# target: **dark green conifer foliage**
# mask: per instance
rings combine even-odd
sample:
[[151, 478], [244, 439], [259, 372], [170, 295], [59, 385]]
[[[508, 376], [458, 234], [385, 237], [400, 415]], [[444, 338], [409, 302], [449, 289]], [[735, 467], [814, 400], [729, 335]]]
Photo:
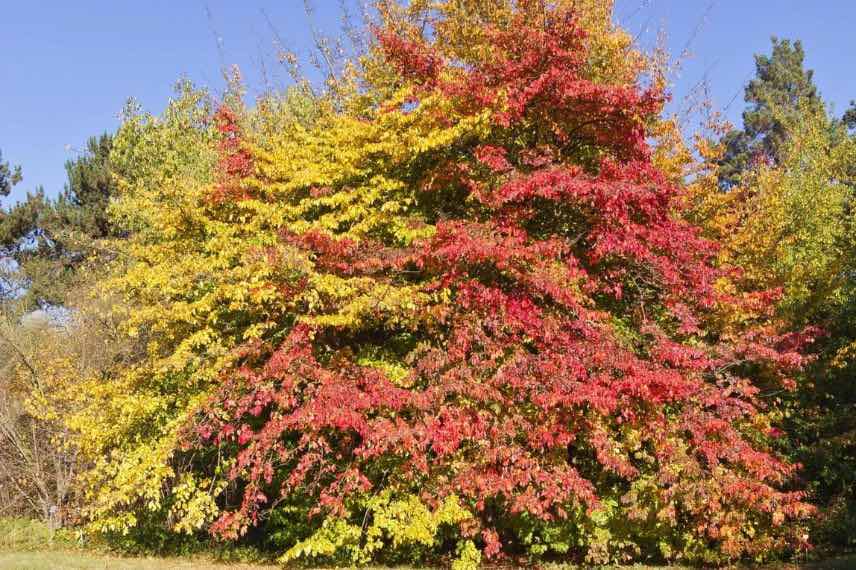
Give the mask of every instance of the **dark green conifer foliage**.
[[[13, 269], [4, 268], [6, 282], [17, 284], [0, 292], [0, 296], [14, 296], [24, 309], [47, 304], [63, 304], [76, 278], [76, 271], [80, 264], [99, 249], [98, 241], [113, 236], [107, 214], [107, 208], [114, 189], [109, 157], [112, 146], [112, 135], [106, 134], [88, 139], [85, 151], [76, 158], [65, 163], [68, 181], [63, 192], [55, 199], [49, 198], [41, 187], [21, 200], [0, 210], [0, 250], [7, 259], [14, 259]], [[20, 179], [19, 169], [12, 170], [5, 165], [0, 171], [12, 183]]]
[[787, 135], [786, 124], [801, 113], [800, 105], [807, 105], [813, 109], [823, 111], [823, 103], [813, 79], [813, 71], [804, 68], [805, 53], [801, 42], [772, 37], [772, 55], [759, 54], [755, 56], [756, 74], [746, 87], [744, 98], [748, 105], [743, 114], [743, 129], [730, 131], [724, 139], [726, 151], [720, 163], [720, 179], [724, 187], [731, 187], [739, 181], [741, 175], [757, 160], [766, 160], [775, 164], [779, 162], [782, 146]]
[[65, 222], [70, 224], [94, 238], [107, 237], [111, 232], [106, 210], [114, 190], [109, 157], [112, 146], [112, 136], [106, 133], [98, 137], [92, 137], [88, 140], [85, 152], [75, 160], [67, 161], [65, 166], [68, 177], [68, 183], [57, 204], [59, 212], [63, 217]]
[[0, 196], [5, 197], [9, 195], [13, 186], [22, 180], [21, 166], [11, 167], [8, 162], [3, 162], [2, 151], [0, 151]]

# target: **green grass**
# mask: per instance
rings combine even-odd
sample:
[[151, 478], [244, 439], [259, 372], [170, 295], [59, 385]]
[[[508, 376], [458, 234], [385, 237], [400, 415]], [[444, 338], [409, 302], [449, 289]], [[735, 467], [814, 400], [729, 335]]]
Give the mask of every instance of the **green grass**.
[[117, 556], [103, 548], [98, 548], [91, 545], [87, 548], [82, 547], [73, 531], [62, 531], [51, 533], [44, 523], [28, 519], [12, 518], [0, 518], [0, 570], [63, 570], [67, 569], [82, 570], [108, 569], [127, 570], [173, 569], [202, 570], [213, 569], [272, 570], [278, 567], [238, 563], [215, 562], [215, 557], [191, 556], [181, 558]]
[[227, 569], [244, 570], [280, 570], [276, 567], [239, 564], [218, 564], [213, 562], [189, 559], [149, 558], [124, 558], [71, 551], [45, 551], [41, 552], [0, 552], [0, 570], [173, 570], [223, 570]]
[[13, 518], [0, 518], [0, 551], [6, 550], [27, 551], [43, 548], [54, 541], [47, 526], [40, 522], [27, 519]]

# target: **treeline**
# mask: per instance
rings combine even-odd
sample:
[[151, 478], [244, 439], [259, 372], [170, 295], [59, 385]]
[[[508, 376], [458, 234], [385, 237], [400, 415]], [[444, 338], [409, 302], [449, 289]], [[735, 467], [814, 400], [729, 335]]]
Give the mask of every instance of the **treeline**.
[[[665, 110], [666, 81], [656, 59], [636, 50], [630, 35], [613, 24], [611, 3], [598, 1], [376, 2], [376, 17], [352, 58], [337, 61], [323, 43], [324, 85], [305, 81], [247, 104], [237, 79], [218, 100], [184, 81], [159, 117], [129, 106], [118, 132], [94, 138], [67, 167], [69, 184], [56, 199], [37, 192], [4, 209], [0, 221], [2, 311], [0, 352], [0, 514], [33, 516], [129, 547], [174, 550], [214, 540], [263, 552], [284, 562], [313, 564], [444, 563], [460, 569], [495, 560], [585, 562], [674, 561], [714, 564], [852, 547], [856, 525], [854, 232], [852, 204], [856, 166], [855, 112], [833, 117], [814, 84], [800, 43], [774, 39], [771, 54], [757, 56], [741, 129], [715, 123], [688, 142]], [[6, 196], [23, 174], [0, 159], [0, 191]]]

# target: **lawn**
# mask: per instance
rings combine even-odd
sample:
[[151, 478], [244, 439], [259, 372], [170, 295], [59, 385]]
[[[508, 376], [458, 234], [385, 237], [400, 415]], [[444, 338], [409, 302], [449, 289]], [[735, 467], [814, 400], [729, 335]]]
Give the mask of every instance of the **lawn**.
[[0, 570], [63, 570], [67, 569], [76, 570], [124, 570], [183, 569], [204, 570], [213, 569], [222, 570], [230, 568], [241, 570], [273, 570], [278, 567], [260, 565], [219, 563], [198, 558], [122, 557], [111, 555], [105, 551], [87, 550], [80, 547], [72, 533], [63, 532], [52, 535], [43, 523], [33, 520], [0, 517]]
[[217, 564], [210, 562], [187, 559], [153, 558], [123, 558], [67, 551], [45, 551], [41, 552], [0, 552], [0, 570], [144, 570], [224, 570], [228, 569], [241, 570], [274, 570], [278, 567], [237, 564]]

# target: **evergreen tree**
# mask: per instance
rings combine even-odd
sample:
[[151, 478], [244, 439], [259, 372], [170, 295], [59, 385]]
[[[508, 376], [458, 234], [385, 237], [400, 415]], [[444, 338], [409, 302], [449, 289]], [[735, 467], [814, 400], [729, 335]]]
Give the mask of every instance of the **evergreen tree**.
[[11, 167], [8, 162], [4, 162], [2, 158], [2, 151], [0, 151], [0, 196], [5, 197], [9, 195], [13, 186], [22, 180], [21, 166]]
[[112, 146], [112, 135], [106, 133], [98, 137], [92, 137], [88, 140], [85, 153], [76, 159], [67, 161], [65, 166], [68, 177], [68, 182], [58, 202], [60, 213], [64, 215], [66, 223], [70, 223], [94, 238], [106, 237], [111, 233], [106, 211], [110, 198], [114, 193], [114, 188], [109, 157]]
[[850, 106], [847, 111], [843, 114], [842, 119], [842, 123], [852, 132], [856, 127], [856, 101], [851, 101]]
[[760, 54], [755, 56], [756, 76], [745, 88], [745, 100], [749, 106], [743, 113], [743, 129], [730, 131], [723, 140], [726, 150], [720, 164], [720, 179], [723, 186], [730, 189], [755, 160], [764, 160], [777, 165], [781, 159], [783, 145], [787, 136], [786, 125], [805, 111], [800, 105], [807, 105], [812, 112], [825, 112], [823, 102], [813, 81], [813, 71], [804, 69], [805, 54], [801, 42], [773, 37], [771, 55]]
[[[111, 235], [106, 209], [114, 191], [109, 156], [112, 145], [112, 135], [105, 134], [88, 140], [85, 152], [75, 159], [66, 162], [68, 181], [64, 191], [55, 199], [48, 198], [41, 187], [33, 193], [28, 192], [24, 200], [3, 209], [0, 219], [0, 249], [6, 258], [15, 260], [6, 271], [6, 281], [18, 284], [5, 292], [21, 301], [24, 311], [39, 305], [64, 304], [69, 289], [76, 280], [76, 270], [82, 262], [100, 249], [99, 241]], [[4, 164], [1, 172], [10, 185], [20, 179], [20, 169], [11, 169]]]

